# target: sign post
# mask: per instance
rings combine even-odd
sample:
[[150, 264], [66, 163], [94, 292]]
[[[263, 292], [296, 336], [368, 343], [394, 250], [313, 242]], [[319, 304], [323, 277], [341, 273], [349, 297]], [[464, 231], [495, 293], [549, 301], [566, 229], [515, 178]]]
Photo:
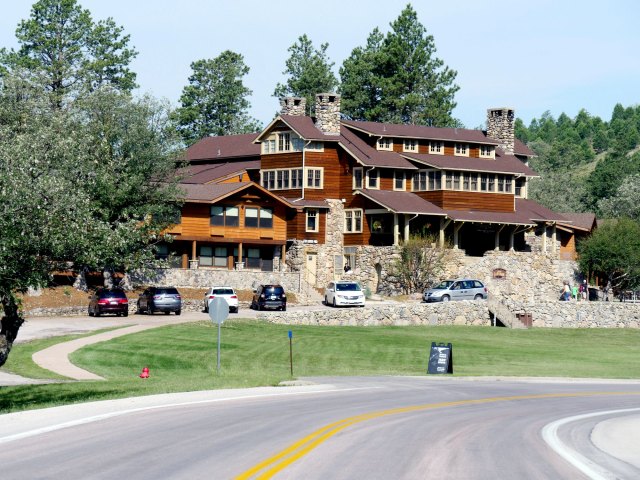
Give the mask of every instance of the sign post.
[[290, 372], [292, 378], [293, 376], [293, 371], [292, 352], [292, 331], [290, 330], [289, 329], [288, 334], [290, 350]]
[[436, 344], [436, 342], [432, 342], [431, 347], [428, 364], [428, 374], [446, 374], [448, 373], [453, 374], [453, 366], [452, 345], [451, 343], [445, 344], [444, 343]]
[[213, 323], [218, 325], [217, 346], [217, 374], [220, 370], [220, 357], [221, 335], [221, 324], [228, 318], [229, 312], [229, 306], [225, 299], [221, 297], [215, 297], [209, 301], [209, 315]]

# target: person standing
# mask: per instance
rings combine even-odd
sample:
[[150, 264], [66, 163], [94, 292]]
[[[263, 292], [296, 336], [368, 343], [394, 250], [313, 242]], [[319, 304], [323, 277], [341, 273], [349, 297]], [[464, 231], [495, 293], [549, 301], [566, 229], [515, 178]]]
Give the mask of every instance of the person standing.
[[588, 284], [586, 279], [585, 278], [580, 286], [580, 295], [583, 301], [584, 300], [588, 300]]
[[568, 281], [564, 281], [563, 287], [561, 291], [561, 300], [565, 301], [569, 301], [570, 299], [571, 293]]

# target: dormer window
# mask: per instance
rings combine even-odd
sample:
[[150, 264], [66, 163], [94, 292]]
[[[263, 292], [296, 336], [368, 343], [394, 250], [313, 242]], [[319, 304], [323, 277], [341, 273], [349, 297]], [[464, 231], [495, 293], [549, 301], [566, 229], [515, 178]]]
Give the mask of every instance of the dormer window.
[[290, 133], [280, 133], [276, 136], [278, 136], [278, 151], [283, 152], [285, 152], [290, 151], [291, 147], [291, 137]]
[[456, 156], [468, 156], [468, 145], [465, 143], [455, 143], [455, 147], [454, 151]]
[[408, 152], [417, 152], [418, 150], [418, 141], [414, 139], [405, 139], [403, 142], [403, 151]]
[[380, 138], [377, 143], [378, 148], [376, 149], [380, 150], [391, 151], [393, 150], [393, 143], [391, 139], [389, 138]]
[[304, 140], [291, 132], [274, 132], [262, 141], [262, 154], [269, 154], [295, 151], [296, 152], [301, 152], [304, 145]]
[[495, 158], [495, 147], [491, 145], [480, 145], [479, 150], [479, 154], [480, 158]]
[[429, 153], [432, 154], [444, 154], [444, 149], [443, 142], [441, 141], [430, 141], [429, 144]]

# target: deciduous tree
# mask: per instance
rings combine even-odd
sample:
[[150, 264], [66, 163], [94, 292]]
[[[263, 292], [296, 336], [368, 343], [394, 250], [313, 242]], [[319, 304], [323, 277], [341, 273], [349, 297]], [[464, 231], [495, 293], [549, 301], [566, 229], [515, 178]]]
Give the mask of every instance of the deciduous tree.
[[401, 248], [400, 253], [400, 257], [395, 264], [395, 272], [400, 281], [403, 286], [406, 293], [421, 292], [435, 283], [444, 271], [445, 264], [450, 253], [450, 249], [435, 247], [437, 240], [435, 235], [424, 235], [412, 236]]

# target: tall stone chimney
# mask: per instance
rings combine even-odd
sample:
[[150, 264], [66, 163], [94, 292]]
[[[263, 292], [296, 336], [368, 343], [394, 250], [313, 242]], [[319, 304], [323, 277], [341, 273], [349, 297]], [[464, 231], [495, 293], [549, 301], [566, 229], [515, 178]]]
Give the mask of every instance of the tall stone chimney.
[[340, 135], [340, 103], [341, 99], [340, 95], [333, 93], [321, 93], [316, 95], [316, 105], [315, 109], [316, 119], [316, 127], [325, 134], [330, 135]]
[[306, 98], [296, 97], [281, 97], [280, 100], [281, 111], [280, 112], [281, 115], [304, 116], [306, 107]]
[[513, 154], [515, 145], [515, 114], [512, 108], [503, 107], [501, 108], [491, 108], [487, 110], [487, 136], [500, 141], [499, 146], [508, 154]]

